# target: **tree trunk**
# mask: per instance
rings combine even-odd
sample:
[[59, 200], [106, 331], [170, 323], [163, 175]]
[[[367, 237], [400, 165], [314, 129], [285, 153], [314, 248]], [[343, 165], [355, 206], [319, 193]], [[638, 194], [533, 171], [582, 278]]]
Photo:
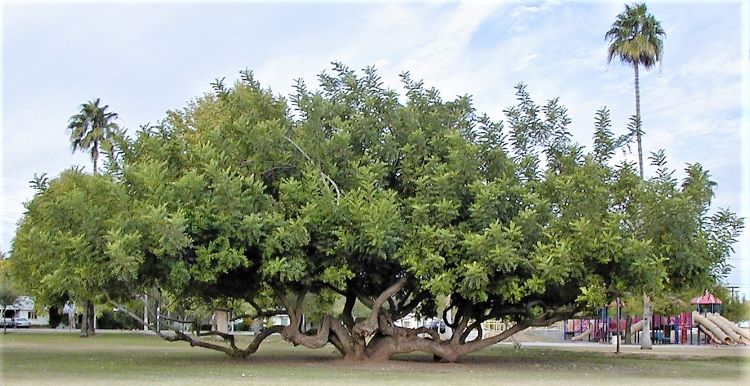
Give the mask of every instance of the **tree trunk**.
[[99, 141], [95, 141], [92, 145], [92, 152], [91, 152], [93, 163], [93, 175], [97, 175], [98, 170], [97, 169], [97, 163], [99, 154], [98, 149], [99, 145]]
[[3, 307], [2, 311], [2, 315], [1, 315], [3, 320], [3, 324], [4, 330], [3, 329], [4, 334], [7, 334], [7, 322], [5, 314], [6, 310], [6, 307]]
[[87, 329], [88, 327], [88, 335], [95, 335], [95, 322], [96, 316], [95, 312], [94, 303], [91, 301], [88, 302], [89, 308], [87, 313], [89, 317]]
[[626, 327], [625, 331], [624, 342], [627, 344], [632, 344], [632, 335], [630, 329], [631, 331], [632, 323], [632, 319], [630, 315], [626, 315]]
[[649, 296], [644, 292], [643, 295], [643, 328], [641, 332], [641, 349], [652, 349], [651, 332], [651, 319], [652, 315], [651, 308], [651, 301]]
[[83, 337], [87, 337], [89, 333], [88, 325], [89, 319], [88, 315], [89, 309], [88, 305], [89, 301], [88, 300], [84, 302], [82, 318], [80, 330], [80, 336]]
[[213, 325], [214, 330], [220, 332], [225, 333], [229, 333], [229, 313], [225, 310], [214, 310]]
[[81, 326], [80, 335], [82, 337], [87, 337], [95, 334], [94, 322], [95, 314], [93, 302], [90, 300], [86, 300], [84, 303], [84, 307]]
[[639, 76], [638, 63], [634, 63], [634, 81], [635, 87], [636, 109], [636, 135], [638, 152], [639, 166], [639, 170], [641, 179], [645, 178], [644, 177], [643, 157], [642, 148], [642, 141], [641, 137], [642, 133], [641, 123], [640, 104]]
[[76, 323], [75, 308], [75, 304], [71, 303], [69, 304], [67, 316], [68, 318], [68, 326], [69, 330], [76, 329]]

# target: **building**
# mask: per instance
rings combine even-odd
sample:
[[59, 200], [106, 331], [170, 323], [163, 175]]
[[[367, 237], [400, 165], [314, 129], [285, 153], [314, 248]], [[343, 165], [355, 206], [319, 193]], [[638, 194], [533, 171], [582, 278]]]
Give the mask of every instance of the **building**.
[[39, 326], [49, 324], [48, 318], [44, 315], [39, 315], [35, 309], [34, 298], [27, 296], [20, 296], [15, 303], [11, 305], [6, 305], [3, 317], [8, 318], [25, 318], [29, 320], [32, 326], [38, 325]]

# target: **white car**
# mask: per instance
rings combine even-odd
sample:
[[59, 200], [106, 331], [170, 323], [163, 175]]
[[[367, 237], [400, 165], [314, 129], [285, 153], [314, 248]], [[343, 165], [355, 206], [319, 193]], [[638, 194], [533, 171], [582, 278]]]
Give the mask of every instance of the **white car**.
[[29, 328], [31, 324], [29, 320], [25, 318], [15, 318], [12, 320], [12, 324], [13, 324], [15, 328]]

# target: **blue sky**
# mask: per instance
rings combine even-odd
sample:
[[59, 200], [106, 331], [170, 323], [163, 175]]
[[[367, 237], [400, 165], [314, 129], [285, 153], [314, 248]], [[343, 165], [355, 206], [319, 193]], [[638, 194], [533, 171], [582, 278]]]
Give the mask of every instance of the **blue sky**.
[[[2, 194], [0, 250], [8, 251], [24, 203], [34, 194], [27, 182], [37, 172], [53, 176], [73, 164], [91, 166], [83, 154], [71, 154], [65, 126], [81, 102], [99, 97], [122, 117], [119, 123], [131, 130], [163, 118], [167, 110], [180, 108], [210, 89], [209, 83], [219, 76], [233, 81], [243, 67], [253, 69], [258, 80], [278, 94], [289, 95], [295, 78], [303, 78], [312, 86], [317, 75], [336, 60], [358, 69], [375, 64], [387, 86], [399, 89], [398, 73], [405, 71], [439, 89], [445, 98], [466, 94], [472, 95], [478, 110], [500, 119], [504, 108], [514, 103], [514, 85], [523, 81], [539, 104], [558, 96], [573, 118], [572, 130], [577, 141], [590, 146], [594, 112], [603, 105], [611, 110], [615, 132], [624, 133], [627, 117], [634, 113], [633, 69], [618, 63], [607, 64], [604, 34], [623, 6], [623, 2], [472, 2], [468, 3], [376, 2], [279, 3], [231, 2], [218, 5], [196, 2], [35, 3], [9, 2], [2, 5]], [[650, 11], [660, 20], [667, 33], [663, 66], [640, 74], [645, 155], [664, 147], [679, 179], [686, 162], [702, 162], [719, 184], [714, 207], [727, 207], [750, 218], [750, 115], [749, 2], [703, 2], [691, 3], [648, 2]], [[750, 241], [746, 230], [730, 262], [736, 267], [728, 281], [750, 295]]]

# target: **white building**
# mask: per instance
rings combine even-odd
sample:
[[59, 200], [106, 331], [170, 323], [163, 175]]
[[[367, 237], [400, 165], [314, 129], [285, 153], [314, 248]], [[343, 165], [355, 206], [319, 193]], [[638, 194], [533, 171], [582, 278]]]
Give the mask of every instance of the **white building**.
[[26, 296], [20, 296], [14, 304], [5, 306], [5, 313], [2, 317], [9, 318], [25, 318], [29, 320], [32, 325], [48, 325], [49, 321], [46, 315], [39, 315], [35, 309], [35, 304], [33, 298]]

